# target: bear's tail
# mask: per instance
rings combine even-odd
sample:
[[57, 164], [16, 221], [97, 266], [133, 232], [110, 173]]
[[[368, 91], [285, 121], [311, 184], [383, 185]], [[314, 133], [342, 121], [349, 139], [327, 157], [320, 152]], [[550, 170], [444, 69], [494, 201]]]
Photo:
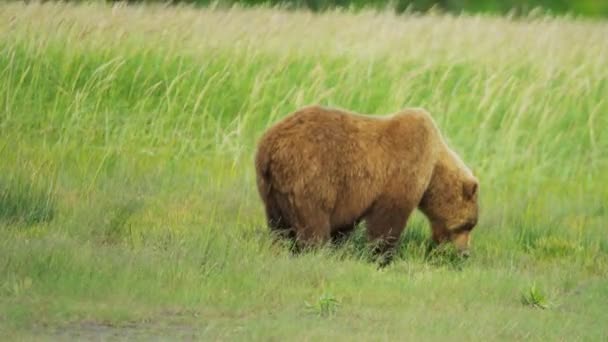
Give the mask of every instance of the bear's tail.
[[288, 201], [286, 196], [277, 191], [276, 187], [273, 188], [273, 182], [271, 168], [272, 163], [270, 150], [264, 144], [260, 144], [255, 158], [256, 178], [259, 194], [264, 203], [268, 227], [273, 231], [290, 236], [295, 233], [289, 230], [289, 211], [286, 212], [282, 210]]

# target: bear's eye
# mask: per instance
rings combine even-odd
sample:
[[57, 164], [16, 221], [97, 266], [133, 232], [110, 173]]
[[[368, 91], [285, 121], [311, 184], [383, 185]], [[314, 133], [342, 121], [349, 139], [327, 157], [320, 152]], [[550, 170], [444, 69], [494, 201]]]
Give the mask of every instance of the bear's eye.
[[453, 232], [457, 234], [471, 231], [474, 227], [475, 225], [476, 224], [468, 222], [470, 223], [466, 223], [453, 230]]

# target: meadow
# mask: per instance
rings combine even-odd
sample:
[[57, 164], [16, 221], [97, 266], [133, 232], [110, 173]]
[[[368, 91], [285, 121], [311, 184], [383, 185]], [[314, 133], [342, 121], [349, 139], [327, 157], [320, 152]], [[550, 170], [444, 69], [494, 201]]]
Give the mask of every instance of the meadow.
[[[387, 12], [334, 10], [319, 14], [275, 8], [192, 8], [185, 6], [84, 4], [80, 5], [0, 3], [0, 335], [6, 339], [43, 340], [99, 338], [241, 340], [608, 340], [608, 171], [608, 22], [568, 17], [530, 16], [517, 19], [490, 15], [396, 14]], [[256, 140], [274, 121], [307, 104], [334, 106], [372, 115], [384, 115], [411, 106], [428, 108], [450, 143], [480, 178], [481, 216], [473, 235], [472, 256], [463, 262], [446, 253], [426, 254], [429, 225], [419, 212], [410, 221], [394, 263], [382, 271], [368, 261], [362, 230], [341, 249], [327, 248], [296, 257], [270, 239], [255, 185], [253, 158]]]

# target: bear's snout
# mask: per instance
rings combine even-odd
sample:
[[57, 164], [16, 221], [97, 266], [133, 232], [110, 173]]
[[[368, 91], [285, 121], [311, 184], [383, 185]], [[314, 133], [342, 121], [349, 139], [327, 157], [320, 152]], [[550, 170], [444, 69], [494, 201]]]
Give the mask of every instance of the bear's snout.
[[452, 241], [454, 245], [458, 252], [458, 254], [464, 257], [468, 257], [470, 253], [469, 251], [470, 247], [470, 230], [466, 230], [455, 233], [452, 237]]

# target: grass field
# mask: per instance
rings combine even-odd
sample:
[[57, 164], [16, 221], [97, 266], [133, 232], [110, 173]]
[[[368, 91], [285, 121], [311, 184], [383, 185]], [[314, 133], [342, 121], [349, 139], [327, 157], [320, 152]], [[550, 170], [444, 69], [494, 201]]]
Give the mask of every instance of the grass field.
[[[127, 339], [296, 340], [608, 340], [608, 38], [608, 23], [569, 18], [532, 17], [515, 20], [490, 16], [395, 15], [379, 12], [313, 14], [272, 9], [192, 9], [184, 7], [111, 7], [107, 5], [0, 4], [0, 337], [24, 339], [89, 339], [116, 336]], [[317, 103], [373, 114], [387, 114], [409, 106], [427, 107], [452, 145], [481, 180], [481, 218], [473, 234], [472, 257], [463, 262], [446, 255], [424, 255], [430, 230], [419, 212], [411, 219], [396, 262], [382, 272], [366, 259], [362, 233], [339, 249], [326, 249], [293, 258], [282, 246], [271, 245], [255, 186], [253, 156], [256, 138], [275, 121], [301, 106]]]

